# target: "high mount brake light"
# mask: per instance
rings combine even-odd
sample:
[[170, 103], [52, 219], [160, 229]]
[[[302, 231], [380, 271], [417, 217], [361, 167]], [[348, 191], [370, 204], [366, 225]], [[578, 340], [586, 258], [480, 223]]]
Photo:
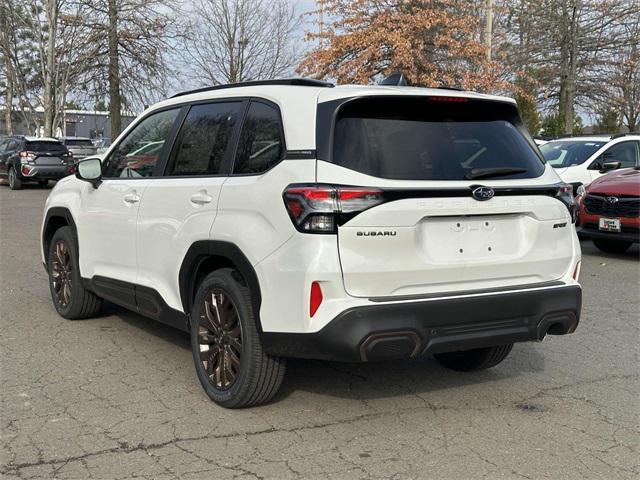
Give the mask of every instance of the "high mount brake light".
[[427, 98], [429, 99], [429, 100], [434, 102], [453, 103], [463, 103], [468, 102], [469, 99], [465, 97], [458, 97], [436, 96], [432, 96]]
[[379, 189], [316, 184], [314, 185], [290, 185], [283, 193], [284, 202], [294, 224], [299, 231], [307, 233], [336, 233], [338, 227], [359, 213], [367, 209], [380, 204], [384, 202], [383, 192]]

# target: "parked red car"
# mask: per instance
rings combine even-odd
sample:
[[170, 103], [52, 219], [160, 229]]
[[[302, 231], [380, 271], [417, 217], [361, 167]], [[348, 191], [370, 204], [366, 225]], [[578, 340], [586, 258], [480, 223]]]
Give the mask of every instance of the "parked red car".
[[623, 253], [634, 243], [640, 242], [640, 167], [621, 169], [594, 180], [585, 190], [579, 189], [577, 200], [579, 207], [578, 226], [577, 230], [580, 237], [591, 238], [597, 248], [607, 253]]

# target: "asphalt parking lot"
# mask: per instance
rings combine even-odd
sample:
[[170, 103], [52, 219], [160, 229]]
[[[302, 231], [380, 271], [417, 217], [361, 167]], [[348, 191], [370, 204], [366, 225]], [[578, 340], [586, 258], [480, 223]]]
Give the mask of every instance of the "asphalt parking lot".
[[575, 335], [548, 338], [542, 343], [517, 345], [509, 358], [493, 370], [468, 374], [446, 371], [431, 359], [408, 362], [356, 365], [292, 360], [281, 392], [272, 405], [240, 411], [223, 410], [208, 400], [196, 379], [187, 335], [111, 305], [99, 319], [64, 321], [53, 309], [39, 254], [39, 229], [47, 190], [31, 187], [15, 192], [0, 184], [0, 364], [1, 430], [0, 477], [5, 478], [151, 478], [156, 479], [249, 478], [381, 478], [474, 479], [478, 478], [637, 479], [640, 475], [640, 272], [637, 245], [623, 256], [602, 255], [588, 242], [583, 242], [583, 317]]

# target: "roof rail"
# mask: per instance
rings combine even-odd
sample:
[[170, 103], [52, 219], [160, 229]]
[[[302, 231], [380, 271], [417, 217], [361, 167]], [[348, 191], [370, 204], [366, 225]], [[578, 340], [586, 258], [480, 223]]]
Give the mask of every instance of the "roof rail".
[[334, 84], [316, 79], [304, 78], [292, 78], [288, 79], [282, 79], [262, 80], [250, 81], [217, 85], [206, 87], [196, 89], [177, 93], [169, 98], [174, 98], [186, 95], [216, 90], [232, 88], [252, 86], [275, 85], [303, 86], [320, 87], [324, 87], [329, 88], [334, 87]]
[[553, 136], [552, 136], [548, 138], [554, 139], [558, 139], [576, 137], [592, 137], [596, 136], [601, 137], [613, 137], [611, 133], [573, 133], [571, 134], [565, 134]]
[[640, 135], [640, 132], [626, 132], [624, 133], [620, 133], [612, 135], [611, 138], [612, 139], [618, 138], [631, 135]]

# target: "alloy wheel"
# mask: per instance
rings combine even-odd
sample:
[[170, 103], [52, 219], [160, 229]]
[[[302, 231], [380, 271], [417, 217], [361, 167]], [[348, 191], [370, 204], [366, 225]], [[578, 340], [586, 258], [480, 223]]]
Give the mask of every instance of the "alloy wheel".
[[15, 172], [13, 168], [12, 167], [9, 171], [9, 176], [8, 181], [9, 179], [9, 185], [11, 189], [13, 189], [15, 185], [16, 176]]
[[52, 271], [51, 280], [53, 284], [53, 289], [58, 305], [63, 308], [68, 306], [71, 301], [71, 292], [73, 279], [72, 274], [71, 257], [69, 248], [66, 242], [62, 240], [58, 240], [55, 245], [54, 256], [52, 263]]
[[198, 326], [198, 340], [200, 351], [200, 361], [211, 383], [219, 390], [227, 390], [233, 386], [240, 373], [243, 344], [242, 328], [237, 309], [230, 297], [222, 289], [212, 289], [206, 296], [200, 308]]

